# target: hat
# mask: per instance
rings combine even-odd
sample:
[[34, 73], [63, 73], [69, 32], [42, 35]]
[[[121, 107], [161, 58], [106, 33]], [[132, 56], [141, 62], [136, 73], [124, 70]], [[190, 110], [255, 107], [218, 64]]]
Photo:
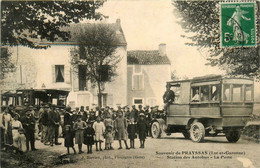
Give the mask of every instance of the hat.
[[48, 104], [44, 104], [44, 108], [48, 108], [50, 106]]
[[71, 108], [70, 107], [66, 107], [65, 110], [66, 111], [70, 112], [71, 110]]
[[141, 117], [142, 116], [146, 116], [142, 113], [140, 113], [139, 116]]
[[21, 116], [17, 113], [14, 113], [14, 117], [17, 116], [18, 116], [19, 119], [20, 117]]
[[109, 128], [113, 128], [112, 125], [108, 125], [107, 124], [106, 129]]

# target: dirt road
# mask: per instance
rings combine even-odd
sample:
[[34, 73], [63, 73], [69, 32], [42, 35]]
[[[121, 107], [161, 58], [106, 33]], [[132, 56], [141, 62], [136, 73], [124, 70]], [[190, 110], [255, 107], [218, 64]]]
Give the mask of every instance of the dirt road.
[[[249, 141], [241, 139], [236, 143], [228, 143], [225, 137], [212, 137], [206, 138], [204, 143], [195, 143], [190, 140], [185, 140], [181, 134], [173, 134], [173, 135], [159, 139], [147, 138], [145, 149], [140, 149], [138, 140], [136, 140], [136, 149], [127, 150], [123, 149], [118, 151], [118, 141], [114, 142], [114, 146], [115, 150], [96, 152], [94, 147], [94, 154], [87, 154], [86, 145], [84, 148], [85, 153], [72, 156], [77, 159], [77, 163], [60, 165], [55, 167], [69, 168], [98, 167], [110, 167], [114, 168], [119, 167], [147, 167], [151, 168], [156, 167], [198, 167], [198, 168], [205, 167], [236, 167], [234, 168], [247, 167], [254, 168], [260, 167], [259, 152], [260, 154], [260, 147], [259, 143]], [[62, 146], [58, 146], [50, 147], [41, 145], [38, 141], [37, 145], [39, 149], [54, 151], [60, 153], [66, 152], [66, 149]]]

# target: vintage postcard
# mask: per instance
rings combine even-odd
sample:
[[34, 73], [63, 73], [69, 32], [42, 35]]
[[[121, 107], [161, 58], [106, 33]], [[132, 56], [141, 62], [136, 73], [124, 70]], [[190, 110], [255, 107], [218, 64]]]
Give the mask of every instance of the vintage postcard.
[[1, 104], [0, 123], [1, 152], [0, 167], [7, 168], [47, 168], [51, 167], [70, 168], [100, 167], [115, 168], [162, 168], [260, 168], [259, 154], [260, 150], [260, 76], [259, 72], [260, 50], [260, 0], [213, 1], [173, 0], [70, 0], [17, 1], [1, 0], [1, 15], [0, 100]]

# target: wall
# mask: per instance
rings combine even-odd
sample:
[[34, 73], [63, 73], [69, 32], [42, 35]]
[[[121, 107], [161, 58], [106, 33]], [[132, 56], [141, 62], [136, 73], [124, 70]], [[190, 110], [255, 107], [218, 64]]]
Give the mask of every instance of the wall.
[[144, 90], [133, 90], [132, 87], [132, 79], [133, 69], [134, 65], [128, 65], [127, 72], [128, 93], [128, 97], [127, 101], [128, 105], [132, 105], [133, 103], [133, 98], [143, 98], [143, 105], [151, 105], [149, 104], [148, 103], [148, 99], [151, 98], [155, 98], [156, 100], [156, 105], [163, 105], [163, 101], [162, 97], [166, 89], [166, 82], [171, 80], [170, 79], [170, 73], [171, 75], [170, 69], [170, 65], [142, 65], [142, 72], [144, 75]]

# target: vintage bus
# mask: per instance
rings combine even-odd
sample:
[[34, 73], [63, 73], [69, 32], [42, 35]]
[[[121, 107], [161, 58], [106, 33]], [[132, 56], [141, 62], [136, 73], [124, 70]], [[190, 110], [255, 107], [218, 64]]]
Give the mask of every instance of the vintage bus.
[[241, 130], [245, 125], [245, 121], [252, 115], [254, 99], [254, 79], [238, 78], [230, 78], [219, 75], [208, 75], [210, 76], [197, 77], [190, 80], [172, 81], [167, 83], [175, 93], [175, 102], [167, 107], [165, 120], [161, 118], [152, 120], [151, 130], [152, 136], [155, 138], [160, 137], [163, 130], [168, 134], [178, 132], [182, 132], [186, 139], [191, 139], [195, 142], [202, 142], [205, 136], [216, 136], [220, 133], [224, 133], [228, 142], [236, 142], [240, 139]]
[[32, 106], [36, 108], [37, 109], [39, 109], [41, 104], [44, 103], [49, 103], [57, 105], [57, 107], [62, 108], [66, 106], [67, 97], [70, 91], [51, 89], [19, 89], [21, 90], [17, 90], [14, 92], [9, 91], [2, 94], [1, 97], [1, 105], [2, 109], [3, 109], [11, 105], [15, 107], [18, 107], [18, 109], [23, 109], [23, 107], [28, 106]]

